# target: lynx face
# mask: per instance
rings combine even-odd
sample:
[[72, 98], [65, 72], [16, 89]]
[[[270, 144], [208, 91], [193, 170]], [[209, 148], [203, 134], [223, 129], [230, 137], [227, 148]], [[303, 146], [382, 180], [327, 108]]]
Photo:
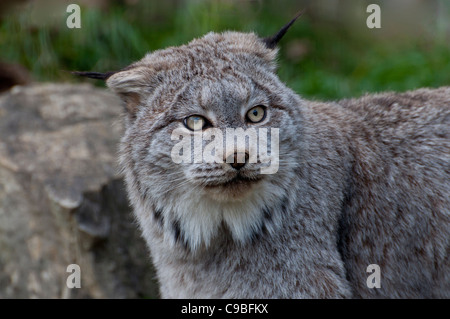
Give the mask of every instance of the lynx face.
[[[291, 140], [297, 140], [297, 128], [301, 126], [300, 114], [290, 105], [299, 105], [298, 97], [282, 84], [275, 74], [274, 60], [277, 49], [269, 49], [257, 35], [228, 32], [221, 34], [211, 33], [184, 46], [165, 49], [147, 55], [140, 61], [110, 77], [107, 82], [108, 86], [123, 97], [128, 113], [126, 133], [122, 141], [121, 157], [132, 202], [141, 204], [135, 209], [155, 212], [152, 220], [142, 220], [142, 223], [157, 223], [164, 229], [165, 237], [180, 239], [192, 249], [208, 243], [224, 224], [234, 239], [243, 242], [263, 230], [270, 230], [277, 224], [266, 212], [282, 206], [289, 181], [289, 175], [298, 163], [298, 150], [288, 146]], [[212, 152], [214, 162], [200, 161], [194, 159], [195, 148], [204, 149], [208, 143], [207, 137], [212, 130], [223, 132], [223, 143], [226, 144], [226, 130], [231, 128], [246, 131], [262, 132], [260, 128], [279, 130], [279, 148], [276, 174], [261, 174], [261, 169], [269, 165], [262, 162], [260, 156], [250, 159], [251, 152], [257, 152], [258, 146], [248, 138], [244, 146]], [[175, 163], [172, 156], [174, 148], [180, 140], [171, 138], [174, 132], [192, 138], [192, 156], [189, 162]], [[270, 136], [266, 146], [270, 151], [274, 140]]]

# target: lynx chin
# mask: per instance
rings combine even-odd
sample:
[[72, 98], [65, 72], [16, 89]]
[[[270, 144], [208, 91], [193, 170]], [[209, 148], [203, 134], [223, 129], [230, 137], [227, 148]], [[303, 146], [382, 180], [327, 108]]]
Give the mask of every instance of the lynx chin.
[[[125, 132], [120, 144], [120, 159], [130, 200], [157, 271], [161, 296], [167, 298], [450, 298], [450, 87], [417, 90], [404, 93], [384, 93], [332, 102], [304, 100], [281, 82], [276, 73], [277, 44], [295, 19], [271, 37], [262, 38], [253, 33], [228, 32], [207, 34], [184, 45], [155, 51], [120, 71], [107, 73], [75, 72], [80, 75], [106, 80], [107, 86], [122, 99], [125, 110]], [[174, 130], [194, 135], [227, 128], [262, 129], [279, 128], [277, 172], [273, 174], [260, 174], [265, 164], [259, 157], [249, 160], [249, 143], [222, 152], [220, 161], [172, 161], [172, 150], [179, 141], [170, 138]], [[372, 263], [380, 266], [381, 288], [368, 289], [366, 268]], [[205, 139], [200, 143], [191, 147], [205, 147]]]

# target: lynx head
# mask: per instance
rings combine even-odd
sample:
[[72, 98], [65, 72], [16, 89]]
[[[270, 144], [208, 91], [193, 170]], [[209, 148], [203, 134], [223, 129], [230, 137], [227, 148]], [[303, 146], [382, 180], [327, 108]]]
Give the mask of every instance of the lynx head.
[[[276, 44], [295, 19], [271, 38], [261, 38], [252, 33], [225, 32], [221, 33], [210, 33], [185, 45], [159, 50], [148, 54], [141, 60], [118, 72], [105, 75], [108, 87], [120, 96], [126, 108], [126, 130], [121, 143], [120, 155], [130, 198], [145, 236], [149, 229], [157, 227], [165, 239], [174, 244], [179, 242], [194, 251], [202, 247], [207, 247], [219, 232], [225, 232], [237, 242], [243, 243], [264, 231], [271, 231], [277, 224], [278, 216], [287, 204], [290, 176], [295, 166], [293, 142], [298, 143], [296, 130], [301, 124], [301, 119], [296, 107], [301, 103], [298, 97], [279, 80], [276, 74]], [[243, 144], [226, 148], [227, 129], [238, 129], [245, 134]], [[209, 162], [195, 157], [196, 149], [205, 151], [211, 141], [222, 142], [222, 147], [209, 152], [213, 159]], [[264, 162], [260, 158], [272, 152], [276, 136], [279, 158]], [[262, 169], [275, 164], [274, 174], [261, 174]], [[264, 153], [255, 143], [265, 141], [268, 151]], [[182, 162], [174, 160], [174, 155], [187, 154]], [[181, 153], [176, 146], [190, 138]]]

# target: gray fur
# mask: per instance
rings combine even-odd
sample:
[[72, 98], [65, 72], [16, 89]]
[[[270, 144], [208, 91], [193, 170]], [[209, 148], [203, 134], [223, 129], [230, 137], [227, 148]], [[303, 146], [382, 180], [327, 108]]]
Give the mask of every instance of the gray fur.
[[[108, 86], [120, 95], [126, 106], [126, 131], [121, 142], [120, 157], [131, 203], [154, 262], [161, 288], [161, 296], [166, 298], [219, 297], [244, 298], [312, 298], [391, 297], [395, 298], [450, 297], [449, 231], [450, 191], [450, 88], [424, 89], [399, 94], [391, 93], [368, 95], [358, 99], [324, 103], [304, 100], [283, 84], [276, 75], [275, 61], [277, 50], [266, 47], [261, 39], [251, 33], [226, 32], [221, 34], [211, 33], [186, 45], [153, 52], [122, 71], [112, 74], [107, 81]], [[183, 128], [183, 118], [198, 113], [210, 119], [214, 127], [280, 127], [280, 166], [277, 174], [260, 176], [259, 180], [242, 184], [227, 183], [236, 173], [228, 164], [175, 164], [169, 155], [174, 144], [170, 137], [174, 128]], [[241, 114], [258, 103], [268, 107], [268, 116], [262, 123], [248, 124]], [[378, 264], [381, 269], [381, 288], [367, 288], [368, 264]], [[261, 163], [246, 164], [243, 174], [254, 176]], [[224, 184], [211, 188], [211, 181]]]

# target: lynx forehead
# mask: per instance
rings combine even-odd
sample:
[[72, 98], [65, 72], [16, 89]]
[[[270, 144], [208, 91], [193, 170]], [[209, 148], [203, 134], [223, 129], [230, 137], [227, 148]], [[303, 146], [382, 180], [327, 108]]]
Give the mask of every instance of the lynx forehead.
[[[276, 74], [276, 45], [295, 19], [270, 38], [260, 38], [252, 33], [210, 33], [185, 45], [155, 51], [122, 70], [104, 74], [83, 71], [78, 74], [107, 80], [107, 85], [121, 97], [126, 109], [126, 129], [120, 144], [120, 158], [131, 203], [156, 267], [163, 297], [306, 298], [389, 297], [450, 297], [450, 258], [450, 173], [449, 169], [450, 139], [450, 88], [424, 89], [403, 93], [387, 93], [333, 102], [309, 101], [302, 99], [280, 81]], [[230, 152], [214, 151], [219, 160], [194, 161], [195, 150], [209, 148], [203, 136], [230, 128], [249, 131], [279, 128], [279, 163], [275, 174], [260, 174], [265, 164], [259, 157], [250, 159], [252, 143], [245, 143]], [[173, 161], [174, 132], [193, 137], [188, 160]], [[380, 266], [382, 279], [381, 288], [371, 289], [367, 286], [366, 268], [373, 263]]]
[[[108, 78], [108, 86], [117, 93], [129, 95], [128, 107], [132, 109], [142, 95], [154, 93], [160, 95], [159, 100], [151, 106], [158, 112], [160, 107], [167, 109], [167, 101], [178, 102], [185, 101], [189, 103], [198, 100], [199, 106], [207, 109], [213, 106], [213, 99], [223, 101], [231, 92], [242, 99], [250, 99], [249, 90], [267, 77], [267, 71], [274, 71], [275, 67], [274, 59], [277, 51], [268, 49], [260, 39], [254, 34], [245, 34], [233, 32], [228, 32], [222, 34], [210, 33], [200, 39], [194, 40], [186, 45], [156, 51], [148, 54], [141, 60]], [[222, 90], [225, 85], [229, 90]]]

